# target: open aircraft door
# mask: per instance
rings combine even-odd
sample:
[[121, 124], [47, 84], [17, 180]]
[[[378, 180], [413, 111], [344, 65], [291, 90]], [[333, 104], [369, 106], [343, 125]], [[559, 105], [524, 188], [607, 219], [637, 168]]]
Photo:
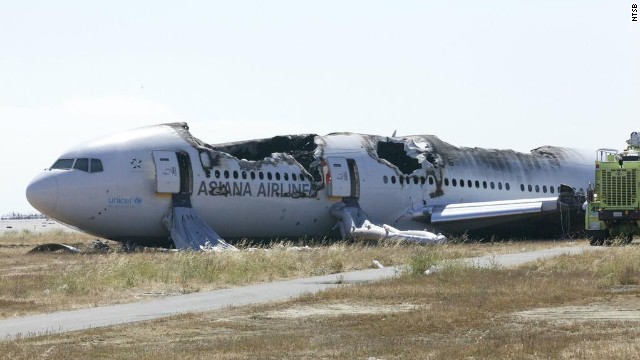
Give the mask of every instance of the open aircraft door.
[[328, 195], [336, 197], [345, 197], [358, 198], [360, 191], [358, 170], [355, 160], [337, 157], [328, 157], [326, 161], [325, 176], [325, 181], [328, 188]]
[[181, 179], [180, 168], [177, 155], [175, 152], [169, 151], [153, 151], [153, 155], [156, 171], [156, 184], [158, 193], [167, 193], [176, 194], [181, 192]]

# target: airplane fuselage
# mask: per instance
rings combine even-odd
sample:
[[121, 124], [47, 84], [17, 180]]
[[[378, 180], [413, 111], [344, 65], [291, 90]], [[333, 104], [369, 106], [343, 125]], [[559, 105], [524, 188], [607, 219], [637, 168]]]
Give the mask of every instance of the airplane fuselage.
[[27, 190], [28, 199], [36, 209], [57, 220], [86, 232], [109, 239], [166, 245], [170, 234], [161, 219], [171, 209], [173, 196], [178, 193], [189, 196], [192, 207], [223, 238], [265, 238], [334, 237], [338, 235], [330, 208], [338, 202], [356, 203], [371, 220], [408, 230], [438, 227], [415, 220], [415, 212], [431, 207], [451, 204], [549, 197], [557, 197], [559, 184], [567, 184], [579, 190], [585, 189], [592, 178], [592, 153], [565, 148], [547, 147], [537, 149], [528, 154], [513, 151], [455, 147], [432, 136], [409, 136], [393, 138], [360, 134], [340, 133], [323, 136], [302, 135], [215, 145], [208, 145], [192, 136], [185, 124], [167, 124], [136, 129], [98, 139], [76, 147], [63, 154], [56, 163], [33, 180]]

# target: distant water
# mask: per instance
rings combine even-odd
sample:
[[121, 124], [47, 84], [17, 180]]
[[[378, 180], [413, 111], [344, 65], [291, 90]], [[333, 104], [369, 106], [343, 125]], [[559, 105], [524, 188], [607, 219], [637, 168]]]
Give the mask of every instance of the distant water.
[[61, 230], [71, 232], [75, 232], [77, 231], [66, 226], [52, 220], [38, 219], [30, 219], [28, 220], [0, 220], [0, 234], [10, 231], [21, 231], [26, 230], [34, 232], [41, 232], [53, 230]]

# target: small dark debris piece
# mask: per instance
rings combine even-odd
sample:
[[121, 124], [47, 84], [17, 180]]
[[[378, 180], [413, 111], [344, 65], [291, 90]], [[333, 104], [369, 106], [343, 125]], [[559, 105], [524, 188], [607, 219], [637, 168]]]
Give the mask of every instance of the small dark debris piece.
[[80, 253], [80, 250], [76, 247], [64, 244], [51, 243], [49, 244], [45, 244], [39, 245], [34, 248], [28, 252], [29, 254], [47, 252], [53, 252], [76, 253]]
[[107, 244], [97, 239], [94, 239], [89, 246], [89, 251], [94, 253], [99, 252], [107, 252], [111, 249], [110, 248]]

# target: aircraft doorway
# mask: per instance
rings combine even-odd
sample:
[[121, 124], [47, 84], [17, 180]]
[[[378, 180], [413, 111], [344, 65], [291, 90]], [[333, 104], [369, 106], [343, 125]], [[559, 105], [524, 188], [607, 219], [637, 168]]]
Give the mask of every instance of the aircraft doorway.
[[169, 151], [156, 150], [152, 152], [156, 171], [156, 192], [160, 193], [183, 194], [191, 194], [192, 190], [191, 177], [191, 168], [188, 154]]
[[360, 192], [360, 185], [358, 168], [355, 160], [336, 157], [328, 157], [326, 165], [325, 174], [329, 196], [354, 198], [355, 199], [359, 198]]

